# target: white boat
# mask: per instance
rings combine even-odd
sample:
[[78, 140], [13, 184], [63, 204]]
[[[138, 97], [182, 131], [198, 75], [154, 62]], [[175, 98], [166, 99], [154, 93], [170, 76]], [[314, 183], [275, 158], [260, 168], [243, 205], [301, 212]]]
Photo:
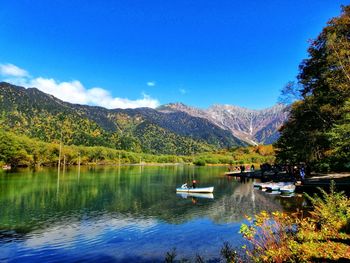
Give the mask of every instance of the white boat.
[[257, 182], [253, 184], [253, 187], [258, 188], [262, 190], [266, 190], [266, 188], [271, 186], [273, 183], [271, 182], [261, 183], [263, 182]]
[[269, 185], [265, 185], [267, 186], [265, 187], [267, 191], [279, 191], [280, 187], [284, 186], [284, 184], [280, 183], [270, 183]]
[[267, 194], [272, 195], [280, 195], [281, 194], [280, 191], [266, 191]]
[[266, 189], [269, 191], [280, 191], [281, 188], [291, 186], [289, 185], [293, 185], [293, 183], [289, 182], [280, 182], [278, 183], [271, 183], [270, 185], [266, 186]]
[[236, 171], [225, 172], [224, 174], [228, 176], [241, 175], [247, 175], [249, 176], [250, 174], [254, 174], [254, 171], [246, 170], [248, 171], [243, 171], [243, 172], [239, 170], [234, 170]]
[[268, 183], [257, 182], [254, 182], [253, 187], [258, 188], [264, 188], [262, 187]]
[[280, 197], [284, 198], [288, 198], [296, 196], [295, 195], [295, 193], [291, 193], [287, 194], [281, 194]]
[[214, 191], [214, 187], [198, 187], [194, 188], [192, 187], [188, 187], [186, 183], [179, 188], [176, 188], [176, 192], [180, 192], [195, 193], [212, 193]]
[[296, 186], [293, 184], [288, 184], [290, 185], [286, 185], [280, 188], [279, 190], [281, 193], [282, 194], [290, 194], [295, 192]]
[[183, 198], [185, 199], [189, 197], [201, 198], [210, 199], [214, 199], [214, 195], [211, 193], [198, 193], [180, 192], [176, 194], [179, 195]]

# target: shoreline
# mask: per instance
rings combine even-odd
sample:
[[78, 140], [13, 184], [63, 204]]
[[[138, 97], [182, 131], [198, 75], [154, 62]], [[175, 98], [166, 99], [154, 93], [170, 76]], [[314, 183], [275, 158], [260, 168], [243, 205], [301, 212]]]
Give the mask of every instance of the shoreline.
[[330, 172], [332, 173], [311, 173], [312, 176], [307, 179], [311, 179], [329, 179], [338, 179], [349, 178], [350, 180], [350, 172], [341, 172], [335, 173]]
[[[98, 166], [102, 167], [103, 166], [119, 167], [128, 166], [180, 166], [184, 165], [200, 167], [226, 167], [230, 165], [230, 164], [225, 163], [213, 164], [205, 164], [204, 166], [198, 165], [191, 163], [178, 163], [180, 162], [172, 163], [148, 163], [144, 162], [140, 163], [126, 163], [122, 164], [114, 163], [105, 163], [101, 162], [99, 163], [88, 163], [80, 164], [81, 167]], [[6, 168], [2, 167], [1, 171], [8, 171], [17, 169], [34, 168], [56, 168], [59, 166], [56, 164], [54, 165], [47, 165], [25, 166], [19, 166], [15, 167], [7, 166]], [[79, 167], [79, 164], [66, 164], [65, 166], [61, 164], [61, 168], [66, 167]]]

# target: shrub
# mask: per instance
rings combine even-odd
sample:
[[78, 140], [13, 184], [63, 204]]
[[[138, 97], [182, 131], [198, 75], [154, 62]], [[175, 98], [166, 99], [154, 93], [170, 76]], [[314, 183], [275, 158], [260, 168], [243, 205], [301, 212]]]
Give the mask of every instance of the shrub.
[[194, 165], [201, 166], [205, 166], [206, 164], [205, 160], [201, 159], [197, 159], [199, 160], [195, 160], [193, 163]]
[[346, 197], [345, 192], [336, 192], [335, 187], [334, 181], [331, 181], [330, 189], [330, 193], [325, 192], [323, 189], [319, 188], [321, 192], [321, 197], [315, 195], [312, 197], [306, 194], [305, 195], [312, 203], [314, 208], [312, 212], [310, 212], [312, 216], [312, 222], [317, 225], [318, 231], [322, 234], [322, 238], [332, 237], [337, 238], [342, 234], [342, 230], [348, 228], [348, 223], [350, 219], [350, 199]]
[[349, 243], [350, 239], [349, 231], [350, 215], [350, 199], [342, 192], [339, 193], [335, 191], [334, 182], [331, 183], [330, 194], [320, 189], [321, 193], [321, 197], [317, 196], [311, 197], [307, 195], [313, 206], [310, 216], [305, 218], [298, 214], [292, 216], [284, 213], [277, 212], [270, 214], [266, 212], [262, 212], [254, 217], [254, 221], [251, 217], [248, 224], [242, 224], [240, 232], [250, 245], [245, 248], [247, 253], [252, 260], [256, 262], [300, 262], [342, 260], [350, 260], [350, 247]]
[[315, 170], [321, 172], [328, 172], [332, 169], [330, 169], [330, 165], [327, 163], [320, 163], [316, 165], [315, 166]]

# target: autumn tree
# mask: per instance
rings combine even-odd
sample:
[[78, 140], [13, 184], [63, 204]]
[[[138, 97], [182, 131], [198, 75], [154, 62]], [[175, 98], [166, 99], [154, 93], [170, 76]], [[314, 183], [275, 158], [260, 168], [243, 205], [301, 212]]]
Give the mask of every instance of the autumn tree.
[[336, 127], [343, 122], [347, 123], [344, 113], [347, 101], [350, 97], [350, 6], [343, 6], [341, 15], [330, 20], [327, 25], [316, 39], [311, 44], [308, 50], [309, 57], [302, 62], [300, 66], [300, 72], [298, 76], [298, 83], [300, 87], [301, 100], [294, 102], [291, 109], [290, 117], [281, 130], [281, 136], [276, 145], [277, 149], [277, 159], [283, 162], [307, 162], [314, 165], [315, 168], [323, 168], [324, 170], [335, 169], [345, 169], [338, 165], [334, 155], [336, 146], [333, 141], [335, 137], [330, 135], [331, 131], [335, 132]]

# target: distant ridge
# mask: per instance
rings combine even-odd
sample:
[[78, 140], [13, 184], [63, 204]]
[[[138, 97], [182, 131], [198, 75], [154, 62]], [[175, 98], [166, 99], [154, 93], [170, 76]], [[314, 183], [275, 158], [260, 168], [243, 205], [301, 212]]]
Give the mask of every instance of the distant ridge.
[[281, 104], [277, 104], [269, 108], [258, 110], [253, 110], [232, 105], [214, 105], [206, 109], [200, 109], [188, 106], [181, 103], [170, 103], [159, 107], [158, 110], [164, 112], [185, 112], [192, 116], [203, 118], [222, 128], [231, 132], [236, 137], [250, 144], [270, 144], [276, 141], [279, 136], [278, 130], [287, 119], [289, 114], [289, 106]]

